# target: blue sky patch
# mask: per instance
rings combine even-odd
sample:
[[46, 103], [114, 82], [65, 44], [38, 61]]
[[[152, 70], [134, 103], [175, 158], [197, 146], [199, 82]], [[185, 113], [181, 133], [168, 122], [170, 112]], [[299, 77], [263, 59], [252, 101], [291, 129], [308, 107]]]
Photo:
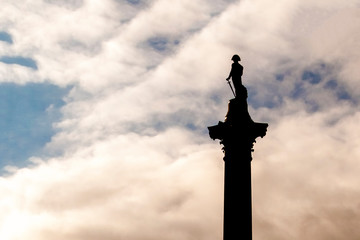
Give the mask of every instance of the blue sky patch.
[[168, 43], [168, 39], [164, 37], [154, 37], [156, 38], [151, 38], [148, 40], [148, 44], [153, 48], [158, 51], [163, 51], [167, 49]]
[[55, 133], [52, 124], [61, 118], [60, 108], [66, 103], [62, 99], [68, 93], [69, 89], [60, 88], [54, 85], [48, 84], [38, 84], [32, 83], [23, 86], [12, 84], [0, 84], [0, 168], [8, 165], [12, 165], [20, 167], [26, 166], [28, 158], [32, 156], [42, 156], [44, 145], [48, 142]]
[[304, 101], [306, 105], [306, 110], [311, 113], [317, 112], [320, 108], [320, 106], [316, 101], [312, 100], [305, 99]]
[[159, 52], [164, 52], [174, 47], [177, 47], [180, 43], [181, 41], [178, 39], [172, 40], [165, 37], [151, 37], [153, 38], [149, 38], [145, 43], [153, 49]]
[[125, 0], [129, 3], [135, 5], [139, 4], [141, 1], [139, 0]]
[[306, 81], [312, 84], [316, 84], [320, 83], [322, 79], [320, 74], [315, 72], [309, 71], [304, 71], [302, 75], [302, 80]]
[[60, 7], [64, 7], [65, 8], [74, 10], [79, 8], [83, 6], [84, 4], [84, 0], [60, 0], [62, 1], [56, 0], [45, 0], [46, 3], [52, 4], [56, 5]]
[[290, 92], [290, 97], [294, 99], [297, 99], [301, 97], [304, 97], [306, 93], [306, 91], [302, 83], [295, 83], [295, 85], [291, 93]]
[[0, 31], [0, 41], [2, 41], [6, 42], [10, 44], [14, 43], [13, 42], [11, 35], [6, 32], [2, 31]]
[[213, 102], [214, 103], [218, 105], [219, 104], [221, 104], [223, 99], [222, 98], [219, 94], [212, 94], [210, 97], [210, 98]]
[[282, 104], [282, 97], [280, 96], [274, 96], [270, 98], [267, 98], [265, 102], [264, 99], [260, 100], [259, 96], [253, 95], [249, 95], [248, 100], [248, 105], [256, 109], [263, 107], [271, 109], [278, 107]]
[[330, 81], [326, 82], [325, 87], [327, 89], [335, 90], [337, 88], [338, 84], [336, 80], [328, 80]]
[[336, 91], [336, 95], [339, 100], [352, 100], [351, 95], [343, 88], [341, 88]]
[[350, 93], [347, 91], [346, 91], [345, 87], [340, 84], [335, 80], [328, 80], [330, 81], [326, 82], [325, 87], [327, 89], [329, 89], [335, 92], [335, 94], [338, 100], [352, 100]]
[[[248, 105], [255, 109], [263, 107], [271, 109], [278, 107], [283, 103], [283, 99], [281, 95], [276, 93], [276, 91], [272, 92], [270, 93], [272, 94], [267, 94], [264, 96], [259, 96], [258, 93], [254, 87], [249, 86], [248, 88], [247, 86], [248, 96], [248, 100], [247, 98]], [[272, 87], [268, 87], [269, 91]]]
[[284, 80], [285, 74], [276, 74], [275, 77], [276, 80], [281, 82], [282, 81]]
[[0, 62], [2, 62], [6, 64], [15, 64], [30, 68], [36, 70], [38, 69], [36, 62], [32, 58], [28, 58], [19, 56], [12, 57], [14, 56], [3, 56], [1, 57], [0, 58]]

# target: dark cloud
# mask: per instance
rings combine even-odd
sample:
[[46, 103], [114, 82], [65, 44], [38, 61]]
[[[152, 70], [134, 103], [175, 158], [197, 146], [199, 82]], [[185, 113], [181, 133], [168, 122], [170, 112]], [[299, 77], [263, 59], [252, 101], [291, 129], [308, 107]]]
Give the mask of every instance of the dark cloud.
[[77, 40], [72, 38], [64, 41], [62, 41], [59, 43], [62, 48], [63, 49], [67, 51], [74, 52], [90, 56], [92, 56], [101, 52], [101, 44], [97, 42], [93, 43], [88, 43]]

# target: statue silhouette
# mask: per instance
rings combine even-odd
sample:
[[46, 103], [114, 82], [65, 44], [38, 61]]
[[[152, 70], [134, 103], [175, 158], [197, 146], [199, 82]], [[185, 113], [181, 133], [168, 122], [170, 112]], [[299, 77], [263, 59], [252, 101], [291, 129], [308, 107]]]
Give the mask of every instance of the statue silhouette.
[[227, 79], [226, 79], [228, 82], [231, 77], [232, 79], [232, 81], [235, 88], [235, 95], [237, 96], [239, 95], [239, 91], [241, 91], [242, 84], [243, 66], [238, 62], [241, 61], [239, 55], [234, 54], [231, 60], [233, 61], [231, 68], [231, 70]]
[[248, 96], [247, 89], [242, 84], [243, 66], [239, 64], [240, 58], [237, 54], [232, 57], [233, 62], [229, 77], [226, 79], [229, 83], [232, 90], [233, 90], [229, 81], [231, 77], [236, 92], [234, 99], [230, 99], [228, 105], [228, 110], [224, 122], [219, 121], [217, 125], [208, 127], [210, 138], [214, 139], [219, 139], [223, 147], [225, 165], [224, 176], [225, 174], [224, 185], [224, 206], [223, 229], [223, 240], [232, 240], [237, 239], [248, 240], [252, 240], [252, 209], [251, 176], [251, 165], [253, 148], [256, 138], [265, 136], [267, 131], [268, 124], [255, 122], [251, 118], [249, 113], [247, 100]]

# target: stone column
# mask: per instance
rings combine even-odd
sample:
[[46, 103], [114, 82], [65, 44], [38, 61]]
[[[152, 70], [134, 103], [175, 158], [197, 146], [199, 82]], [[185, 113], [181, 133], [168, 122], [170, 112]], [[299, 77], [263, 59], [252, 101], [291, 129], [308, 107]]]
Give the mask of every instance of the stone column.
[[268, 125], [267, 123], [259, 123], [253, 122], [248, 112], [247, 101], [247, 91], [245, 86], [236, 98], [229, 101], [228, 114], [227, 112], [225, 122], [219, 122], [218, 125], [208, 127], [211, 139], [219, 139], [223, 147], [225, 166], [224, 201], [223, 240], [252, 240], [252, 202], [251, 179], [251, 166], [253, 146], [257, 137], [264, 137], [266, 133]]

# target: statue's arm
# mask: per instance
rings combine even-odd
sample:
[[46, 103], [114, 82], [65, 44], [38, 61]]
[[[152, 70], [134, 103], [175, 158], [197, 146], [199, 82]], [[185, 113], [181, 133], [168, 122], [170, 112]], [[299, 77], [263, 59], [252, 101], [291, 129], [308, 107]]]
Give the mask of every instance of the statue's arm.
[[227, 80], [229, 80], [231, 78], [232, 74], [232, 70], [233, 71], [231, 68], [229, 75], [226, 79]]

